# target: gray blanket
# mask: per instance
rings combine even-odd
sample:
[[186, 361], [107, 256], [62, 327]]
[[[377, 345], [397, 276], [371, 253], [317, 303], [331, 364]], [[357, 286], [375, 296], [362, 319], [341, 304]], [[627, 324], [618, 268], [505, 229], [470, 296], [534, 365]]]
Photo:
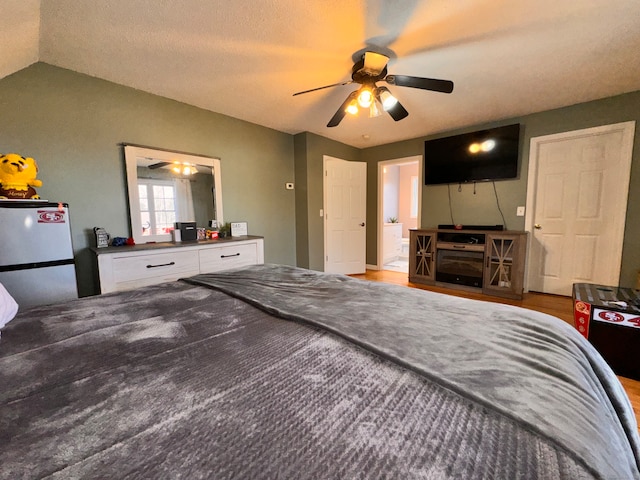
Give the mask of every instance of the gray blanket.
[[635, 417], [626, 395], [618, 380], [597, 352], [569, 325], [553, 317], [517, 307], [465, 299], [391, 285], [363, 282], [339, 275], [329, 275], [283, 266], [266, 265], [253, 268], [193, 277], [190, 281], [211, 286], [284, 318], [294, 319], [321, 326], [364, 347], [417, 371], [439, 384], [467, 398], [517, 421], [519, 425], [555, 443], [603, 478], [640, 479], [640, 445]]
[[[27, 310], [7, 325], [0, 342], [0, 479], [75, 478], [348, 479], [639, 479], [633, 453], [637, 440], [629, 426], [634, 421], [617, 381], [590, 348], [567, 331], [547, 332], [541, 323], [556, 323], [547, 317], [502, 306], [455, 300], [427, 293], [283, 267], [266, 266], [199, 278], [215, 284], [215, 288], [177, 282]], [[514, 382], [532, 405], [528, 414], [525, 399], [505, 406], [499, 401], [513, 379], [510, 362], [520, 356], [525, 369]], [[582, 439], [554, 436], [555, 408], [576, 421], [572, 428]], [[503, 321], [471, 332], [460, 325], [483, 321], [483, 311]], [[357, 342], [380, 353], [373, 353], [343, 338], [342, 327], [361, 330]], [[460, 363], [451, 379], [442, 374], [445, 355]], [[306, 310], [339, 335], [311, 325], [298, 309]], [[473, 367], [475, 356], [506, 363]], [[526, 358], [508, 343], [515, 336], [517, 343], [528, 344]], [[535, 391], [545, 375], [557, 390]], [[536, 397], [544, 397], [550, 405], [539, 409]], [[555, 400], [556, 395], [574, 402], [568, 407]], [[589, 405], [582, 416], [568, 410]], [[457, 334], [466, 340], [443, 346]], [[299, 321], [285, 321], [267, 312], [276, 313]], [[410, 356], [425, 357], [413, 365]], [[486, 383], [477, 378], [487, 369]], [[465, 376], [474, 388], [463, 387]], [[247, 301], [234, 297], [248, 293]], [[566, 354], [560, 345], [570, 343]], [[396, 355], [404, 367], [391, 360]]]

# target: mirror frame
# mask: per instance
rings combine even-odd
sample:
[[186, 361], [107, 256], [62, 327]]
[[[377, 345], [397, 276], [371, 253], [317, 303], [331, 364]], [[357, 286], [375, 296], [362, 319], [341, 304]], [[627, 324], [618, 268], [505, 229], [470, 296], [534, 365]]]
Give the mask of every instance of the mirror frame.
[[154, 235], [152, 239], [142, 235], [142, 227], [140, 215], [140, 203], [138, 191], [137, 160], [140, 157], [150, 158], [170, 162], [178, 161], [211, 168], [214, 179], [216, 220], [223, 224], [222, 190], [221, 183], [221, 166], [219, 158], [167, 150], [162, 150], [137, 145], [123, 144], [125, 157], [129, 204], [129, 212], [131, 235], [136, 244], [141, 244], [159, 241], [171, 241], [173, 237], [169, 234], [165, 235]]

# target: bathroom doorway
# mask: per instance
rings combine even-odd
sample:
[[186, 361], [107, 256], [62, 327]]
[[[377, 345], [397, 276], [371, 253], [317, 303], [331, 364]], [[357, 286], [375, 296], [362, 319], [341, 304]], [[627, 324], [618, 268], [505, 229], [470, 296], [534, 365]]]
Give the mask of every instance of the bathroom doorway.
[[409, 230], [419, 228], [421, 198], [422, 156], [415, 156], [398, 159], [378, 162], [378, 268], [382, 270], [389, 270], [408, 273], [409, 247]]

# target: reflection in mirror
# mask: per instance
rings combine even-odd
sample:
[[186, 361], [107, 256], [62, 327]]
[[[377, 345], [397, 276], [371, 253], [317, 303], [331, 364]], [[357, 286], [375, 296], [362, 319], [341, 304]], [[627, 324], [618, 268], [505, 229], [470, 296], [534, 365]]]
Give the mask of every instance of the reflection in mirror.
[[212, 220], [222, 223], [222, 201], [220, 159], [215, 158], [130, 145], [124, 145], [125, 153], [132, 237], [136, 243], [158, 242], [171, 240], [175, 222], [196, 222], [197, 227], [207, 227]]

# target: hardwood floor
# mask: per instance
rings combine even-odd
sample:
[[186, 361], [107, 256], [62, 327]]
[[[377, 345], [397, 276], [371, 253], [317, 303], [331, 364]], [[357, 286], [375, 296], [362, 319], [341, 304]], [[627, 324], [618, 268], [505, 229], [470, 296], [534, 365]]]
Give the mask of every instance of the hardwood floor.
[[[513, 305], [550, 314], [567, 322], [573, 326], [572, 299], [568, 297], [536, 293], [525, 293], [523, 300], [512, 300], [489, 296], [478, 293], [433, 286], [428, 286], [409, 282], [406, 273], [378, 270], [367, 270], [366, 274], [355, 275], [351, 277], [374, 281], [395, 284], [469, 298]], [[637, 421], [640, 421], [640, 381], [618, 376], [631, 402]], [[637, 428], [640, 432], [640, 422]]]

